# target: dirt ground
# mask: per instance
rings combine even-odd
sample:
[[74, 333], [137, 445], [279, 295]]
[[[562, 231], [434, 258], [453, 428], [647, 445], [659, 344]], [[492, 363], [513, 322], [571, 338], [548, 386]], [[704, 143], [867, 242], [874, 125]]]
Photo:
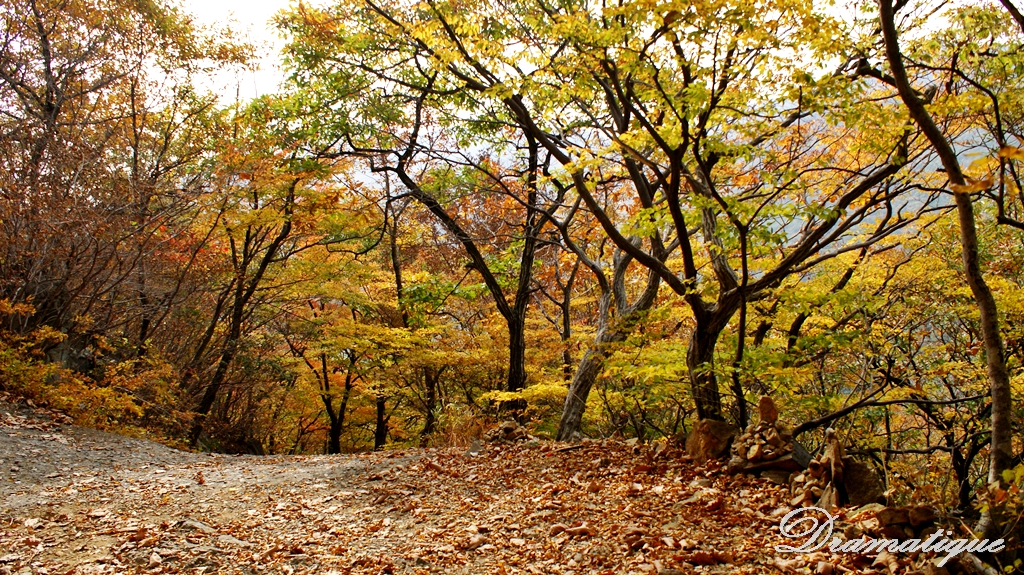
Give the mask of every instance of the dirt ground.
[[781, 490], [762, 481], [728, 477], [683, 461], [670, 449], [660, 451], [620, 442], [586, 443], [568, 447], [538, 442], [486, 445], [472, 454], [463, 449], [391, 451], [353, 456], [236, 456], [186, 453], [154, 443], [65, 425], [45, 411], [0, 403], [0, 573], [453, 573], [674, 574], [694, 572], [762, 573], [772, 571], [771, 527], [777, 524]]

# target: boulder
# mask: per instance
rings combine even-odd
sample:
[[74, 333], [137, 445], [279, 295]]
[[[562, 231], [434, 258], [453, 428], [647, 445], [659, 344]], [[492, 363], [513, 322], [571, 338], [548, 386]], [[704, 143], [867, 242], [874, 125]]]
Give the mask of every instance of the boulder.
[[859, 460], [848, 457], [843, 460], [844, 474], [844, 484], [849, 505], [860, 507], [866, 504], [884, 502], [884, 489], [881, 478], [873, 468]]
[[934, 508], [926, 506], [913, 506], [908, 509], [908, 518], [911, 526], [917, 529], [925, 526], [929, 526], [937, 520], [937, 514]]
[[737, 433], [737, 428], [723, 421], [705, 419], [697, 422], [687, 438], [686, 443], [687, 454], [697, 462], [701, 463], [711, 459], [718, 459], [727, 453], [733, 438]]
[[877, 513], [876, 517], [882, 526], [910, 524], [908, 511], [906, 508], [886, 507]]

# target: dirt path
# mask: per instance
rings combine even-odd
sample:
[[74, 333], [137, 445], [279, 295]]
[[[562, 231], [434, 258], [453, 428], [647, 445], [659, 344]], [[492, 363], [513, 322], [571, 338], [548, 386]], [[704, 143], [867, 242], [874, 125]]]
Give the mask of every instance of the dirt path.
[[727, 478], [676, 460], [673, 453], [652, 453], [626, 444], [588, 444], [561, 453], [552, 445], [485, 446], [478, 455], [455, 450], [410, 450], [351, 456], [263, 457], [183, 453], [154, 443], [60, 425], [22, 409], [0, 406], [0, 573], [508, 573], [619, 574], [709, 572], [756, 573], [770, 570], [770, 526], [778, 522], [767, 514], [778, 508], [781, 492], [761, 482]]

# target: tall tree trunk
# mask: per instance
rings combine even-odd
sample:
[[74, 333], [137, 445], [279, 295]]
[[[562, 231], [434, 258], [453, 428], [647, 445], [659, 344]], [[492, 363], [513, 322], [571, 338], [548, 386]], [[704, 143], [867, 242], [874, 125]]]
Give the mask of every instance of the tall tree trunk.
[[237, 350], [237, 343], [240, 336], [239, 330], [233, 326], [223, 349], [215, 371], [198, 406], [194, 412], [196, 418], [189, 436], [191, 447], [197, 446], [202, 432], [206, 417], [210, 412], [220, 388], [226, 377], [228, 370]]
[[687, 353], [687, 365], [691, 386], [691, 390], [696, 407], [698, 419], [709, 419], [722, 420], [721, 399], [717, 379], [714, 372], [714, 352], [721, 331], [709, 330], [699, 322], [692, 331]]
[[278, 250], [289, 236], [292, 230], [292, 215], [295, 198], [295, 191], [300, 180], [294, 178], [289, 189], [282, 215], [284, 220], [278, 233], [269, 244], [247, 284], [245, 277], [258, 250], [252, 243], [252, 227], [246, 234], [241, 257], [236, 266], [237, 279], [234, 283], [234, 296], [229, 331], [215, 372], [206, 388], [200, 403], [194, 412], [196, 416], [190, 435], [190, 443], [194, 448], [198, 443], [207, 414], [209, 413], [236, 353], [241, 334], [241, 327], [245, 314], [246, 307], [258, 288], [269, 266], [278, 256]]
[[[940, 159], [953, 189], [960, 230], [960, 239], [965, 277], [975, 299], [980, 315], [981, 329], [986, 352], [985, 357], [992, 401], [990, 462], [988, 478], [989, 483], [1003, 483], [1002, 472], [1012, 467], [1012, 409], [1010, 384], [1002, 338], [999, 329], [997, 305], [981, 271], [977, 233], [972, 201], [956, 153], [925, 107], [925, 102], [912, 87], [904, 65], [895, 22], [895, 11], [891, 0], [879, 0], [881, 26], [885, 43], [886, 54], [899, 95], [914, 120], [919, 126]], [[991, 512], [983, 515], [980, 527], [989, 538], [996, 536], [999, 510], [989, 506]]]
[[330, 454], [340, 454], [341, 452], [340, 440], [342, 428], [342, 418], [339, 417], [328, 408], [327, 414], [328, 413], [330, 423], [328, 431], [329, 435], [327, 452]]

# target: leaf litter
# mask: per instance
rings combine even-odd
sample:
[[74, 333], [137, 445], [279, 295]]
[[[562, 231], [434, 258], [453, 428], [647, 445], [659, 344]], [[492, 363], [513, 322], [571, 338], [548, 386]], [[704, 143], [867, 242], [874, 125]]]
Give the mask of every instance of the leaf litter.
[[[760, 480], [721, 473], [715, 464], [697, 467], [675, 446], [648, 447], [619, 441], [585, 442], [568, 450], [547, 442], [483, 445], [476, 453], [455, 449], [400, 450], [341, 456], [229, 456], [178, 452], [153, 444], [150, 459], [136, 451], [147, 443], [108, 434], [90, 444], [69, 425], [61, 449], [36, 453], [35, 465], [55, 467], [102, 452], [101, 466], [80, 460], [74, 470], [21, 483], [5, 482], [0, 493], [0, 573], [246, 573], [389, 574], [396, 573], [595, 574], [762, 573], [780, 570], [772, 546], [778, 542], [778, 517], [787, 510], [784, 489]], [[0, 430], [2, 457], [32, 449], [39, 437], [5, 424]], [[129, 464], [107, 466], [107, 454], [136, 449], [124, 455]]]

